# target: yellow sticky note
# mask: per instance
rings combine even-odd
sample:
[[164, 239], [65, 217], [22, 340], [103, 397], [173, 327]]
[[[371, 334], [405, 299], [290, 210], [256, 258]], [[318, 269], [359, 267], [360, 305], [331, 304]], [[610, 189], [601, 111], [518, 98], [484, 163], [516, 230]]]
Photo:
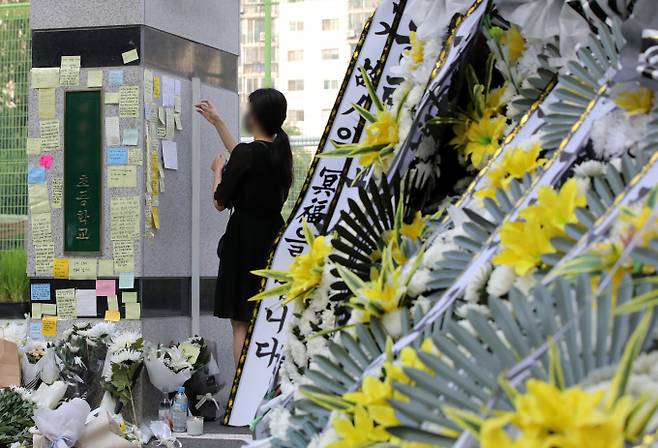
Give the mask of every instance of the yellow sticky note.
[[42, 336], [49, 337], [56, 337], [57, 333], [57, 316], [44, 316], [42, 319]]
[[48, 194], [48, 188], [47, 184], [43, 183], [44, 184], [34, 184], [28, 185], [28, 198], [31, 212], [33, 214], [50, 213], [50, 204]]
[[104, 103], [107, 104], [119, 104], [119, 92], [105, 92], [104, 97]]
[[120, 312], [117, 310], [106, 310], [105, 316], [105, 320], [109, 321], [116, 322], [120, 321]]
[[151, 211], [152, 213], [153, 225], [155, 228], [156, 229], [160, 229], [159, 209], [156, 207], [152, 207]]
[[45, 88], [43, 89], [39, 89], [38, 94], [38, 104], [39, 120], [50, 120], [54, 119], [56, 115], [55, 98], [55, 88]]
[[53, 266], [53, 275], [55, 279], [69, 279], [69, 260], [66, 258], [55, 258]]
[[77, 316], [77, 311], [75, 295], [75, 288], [68, 288], [66, 289], [59, 289], [55, 291], [56, 298], [57, 312], [59, 318], [64, 319], [75, 319]]
[[63, 177], [53, 177], [51, 183], [51, 202], [53, 208], [61, 208], [62, 204], [63, 184]]
[[153, 79], [153, 97], [156, 98], [160, 98], [161, 86], [161, 78], [158, 76], [154, 76]]
[[29, 137], [27, 138], [26, 147], [26, 151], [28, 155], [39, 155], [41, 152], [41, 139], [39, 138], [33, 138]]
[[57, 309], [56, 304], [42, 304], [42, 315], [51, 315], [56, 316], [57, 314]]
[[40, 122], [40, 143], [42, 150], [56, 150], [60, 149], [60, 128], [58, 119], [54, 119], [52, 120], [45, 120]]
[[42, 304], [38, 303], [32, 303], [31, 310], [31, 317], [34, 319], [41, 319], [42, 317]]
[[123, 118], [139, 118], [140, 91], [139, 85], [126, 85], [120, 87], [119, 94], [119, 116]]
[[136, 49], [133, 49], [123, 53], [122, 54], [123, 63], [126, 64], [135, 61], [139, 59], [138, 53]]
[[102, 87], [103, 83], [103, 70], [89, 70], [87, 74], [87, 87]]
[[126, 319], [132, 320], [136, 320], [140, 319], [141, 315], [141, 304], [139, 303], [126, 303], [125, 306], [125, 313]]
[[137, 296], [137, 292], [135, 291], [129, 292], [131, 291], [124, 291], [126, 292], [122, 292], [122, 298], [121, 296], [122, 301], [124, 304], [129, 303], [136, 303], [138, 298]]
[[114, 263], [114, 259], [102, 259], [98, 261], [98, 277], [114, 277], [114, 269], [113, 267]]
[[97, 260], [94, 258], [70, 258], [69, 261], [69, 279], [83, 280], [84, 279], [96, 279], [97, 277], [96, 268], [97, 270]]
[[108, 305], [108, 309], [112, 311], [118, 311], [118, 302], [117, 297], [118, 296], [114, 295], [112, 296], [108, 296], [107, 299]]
[[136, 166], [128, 165], [113, 165], [108, 167], [108, 188], [136, 188], [137, 184], [137, 173]]
[[54, 88], [59, 87], [59, 74], [60, 70], [59, 67], [48, 67], [44, 68], [31, 68], [31, 88], [35, 89], [46, 88]]

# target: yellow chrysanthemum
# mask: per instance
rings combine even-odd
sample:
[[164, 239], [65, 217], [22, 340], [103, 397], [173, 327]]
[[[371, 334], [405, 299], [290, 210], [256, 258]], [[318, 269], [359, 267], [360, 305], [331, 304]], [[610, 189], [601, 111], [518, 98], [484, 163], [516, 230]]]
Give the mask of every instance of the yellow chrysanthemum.
[[381, 380], [373, 376], [367, 376], [364, 380], [360, 390], [355, 392], [343, 394], [343, 399], [353, 403], [357, 406], [363, 406], [373, 418], [376, 423], [386, 427], [395, 425], [399, 423], [394, 410], [388, 402], [394, 395], [391, 379]]
[[315, 288], [321, 282], [325, 259], [331, 250], [331, 246], [324, 236], [317, 236], [314, 240], [312, 245], [308, 253], [295, 257], [289, 269], [292, 280], [292, 285], [288, 294], [288, 298], [295, 298]]
[[465, 131], [465, 138], [467, 142], [464, 149], [465, 155], [470, 158], [472, 165], [477, 169], [481, 169], [489, 158], [497, 149], [506, 124], [506, 120], [504, 116], [491, 117], [487, 116], [476, 122], [472, 122]]
[[385, 442], [389, 440], [391, 436], [386, 431], [384, 427], [376, 426], [374, 420], [362, 406], [356, 406], [354, 411], [353, 418], [345, 417], [337, 417], [332, 420], [332, 425], [337, 434], [340, 436], [340, 439], [328, 445], [328, 448], [358, 448], [371, 446], [377, 442]]
[[[378, 270], [373, 270], [370, 281], [365, 283], [363, 287], [359, 290], [359, 297], [354, 298], [353, 301], [373, 305], [382, 310], [384, 314], [397, 309], [404, 294], [400, 282], [401, 267], [399, 267], [388, 275], [385, 282], [381, 274]], [[364, 312], [364, 318], [368, 321], [370, 316], [370, 312]]]
[[614, 100], [615, 104], [619, 107], [625, 110], [625, 111], [628, 116], [632, 116], [642, 114], [648, 114], [651, 110], [653, 103], [653, 97], [654, 93], [651, 89], [644, 87], [640, 87], [636, 90], [632, 90], [620, 92]]
[[405, 51], [405, 56], [410, 57], [413, 63], [412, 66], [413, 69], [417, 68], [424, 60], [424, 52], [425, 42], [417, 37], [417, 33], [415, 31], [411, 31], [409, 37], [410, 37], [411, 49]]
[[366, 132], [366, 137], [364, 141], [364, 146], [367, 146], [383, 144], [397, 144], [399, 141], [399, 125], [394, 115], [389, 110], [384, 110], [377, 113], [375, 122], [367, 124], [365, 128]]
[[501, 227], [500, 236], [502, 250], [493, 259], [494, 264], [512, 266], [517, 276], [524, 276], [540, 265], [542, 255], [555, 252], [550, 239], [564, 234], [565, 224], [577, 222], [575, 212], [576, 208], [584, 206], [586, 202], [585, 196], [579, 193], [574, 179], [570, 179], [562, 187], [558, 193], [550, 187], [543, 187], [539, 190], [537, 203], [520, 212], [523, 221], [507, 222]]
[[518, 27], [512, 24], [512, 27], [503, 34], [502, 39], [502, 43], [507, 46], [508, 53], [509, 63], [515, 63], [522, 55], [525, 50], [525, 41]]
[[417, 241], [421, 236], [428, 218], [423, 216], [421, 212], [417, 211], [412, 222], [410, 224], [402, 223], [401, 234], [406, 237], [413, 241]]
[[[559, 447], [564, 448], [618, 448], [624, 446], [624, 435], [625, 423], [632, 409], [631, 400], [627, 398], [620, 399], [610, 411], [605, 408], [603, 391], [587, 392], [577, 386], [563, 391], [552, 385], [532, 378], [527, 384], [527, 394], [517, 396], [514, 403], [514, 411], [500, 413], [496, 416], [485, 421], [480, 431], [480, 441], [483, 448], [498, 448], [502, 447], [523, 448]], [[505, 429], [512, 425], [514, 438], [509, 435]]]
[[487, 96], [485, 104], [485, 109], [484, 116], [493, 116], [499, 113], [503, 108], [506, 104], [504, 101], [507, 90], [507, 84], [504, 84], [503, 86], [490, 90]]
[[505, 153], [500, 161], [493, 166], [487, 173], [488, 187], [481, 190], [476, 193], [476, 197], [482, 199], [486, 197], [495, 199], [497, 189], [506, 189], [513, 179], [522, 179], [526, 173], [532, 174], [540, 167], [546, 163], [546, 159], [540, 159], [541, 145], [535, 144], [530, 149], [526, 150], [522, 148], [512, 148]]

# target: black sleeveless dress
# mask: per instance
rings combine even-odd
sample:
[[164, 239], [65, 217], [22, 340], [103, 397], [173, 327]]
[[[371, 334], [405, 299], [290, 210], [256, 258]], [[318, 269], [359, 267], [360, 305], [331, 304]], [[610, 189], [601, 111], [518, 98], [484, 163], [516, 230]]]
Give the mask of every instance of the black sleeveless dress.
[[236, 145], [224, 169], [221, 182], [216, 189], [214, 197], [220, 205], [233, 210], [224, 235], [220, 240], [217, 251], [220, 260], [215, 297], [215, 316], [222, 318], [227, 318], [244, 322], [250, 322], [256, 303], [247, 300], [258, 292], [262, 279], [250, 273], [251, 271], [265, 268], [275, 238], [284, 225], [281, 210], [288, 194], [288, 187], [285, 183], [285, 176], [274, 168], [271, 155], [271, 143], [263, 141], [255, 141], [251, 143]]

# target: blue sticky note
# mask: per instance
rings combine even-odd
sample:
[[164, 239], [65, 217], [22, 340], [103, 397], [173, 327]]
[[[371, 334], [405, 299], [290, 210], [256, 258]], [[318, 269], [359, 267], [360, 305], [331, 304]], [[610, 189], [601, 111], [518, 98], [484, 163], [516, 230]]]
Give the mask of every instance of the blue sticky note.
[[108, 148], [106, 156], [107, 165], [117, 165], [128, 164], [128, 159], [129, 155], [128, 148], [124, 147], [111, 147], [113, 148]]
[[38, 320], [31, 320], [30, 323], [29, 335], [30, 339], [37, 340], [43, 340], [44, 338], [42, 334], [42, 323], [40, 319], [36, 319]]
[[121, 272], [123, 273], [119, 273], [119, 289], [133, 289], [134, 287], [134, 273], [130, 272]]
[[45, 183], [46, 173], [45, 168], [41, 167], [33, 167], [28, 169], [28, 173], [27, 180], [28, 184], [36, 184]]
[[122, 134], [122, 145], [137, 146], [139, 137], [139, 132], [137, 128], [126, 128], [128, 129], [123, 129]]
[[51, 298], [51, 291], [50, 284], [46, 283], [36, 283], [31, 285], [31, 300], [36, 301], [49, 301]]
[[108, 78], [108, 82], [109, 86], [114, 87], [122, 86], [124, 82], [124, 74], [122, 70], [110, 70]]

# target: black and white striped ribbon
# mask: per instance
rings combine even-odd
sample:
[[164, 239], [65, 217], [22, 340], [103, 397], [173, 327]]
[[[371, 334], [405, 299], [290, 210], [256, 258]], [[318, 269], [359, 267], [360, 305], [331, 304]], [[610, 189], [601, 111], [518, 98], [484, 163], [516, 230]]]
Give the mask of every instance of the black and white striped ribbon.
[[580, 0], [580, 3], [585, 13], [590, 16], [595, 16], [604, 22], [613, 15], [616, 15], [624, 19], [627, 18], [631, 11], [635, 0]]
[[639, 55], [637, 70], [641, 75], [658, 81], [658, 30], [650, 29], [645, 29], [642, 33], [642, 49]]

